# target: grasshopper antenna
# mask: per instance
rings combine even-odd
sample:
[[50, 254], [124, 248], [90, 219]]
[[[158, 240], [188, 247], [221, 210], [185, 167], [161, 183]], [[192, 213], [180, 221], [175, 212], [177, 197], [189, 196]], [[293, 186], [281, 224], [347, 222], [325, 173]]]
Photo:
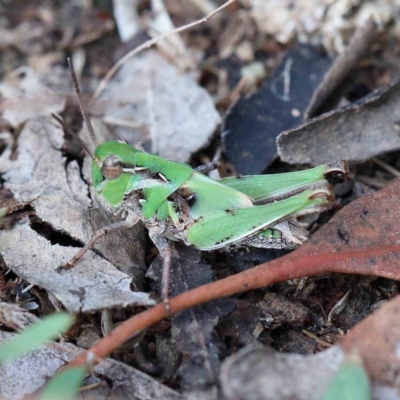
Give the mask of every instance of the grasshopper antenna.
[[[72, 61], [70, 57], [68, 57], [67, 60], [68, 65], [72, 82], [77, 96], [79, 105], [83, 118], [86, 127], [89, 133], [90, 137], [92, 141], [95, 145], [96, 146], [98, 145], [92, 124], [89, 116], [86, 110], [83, 105], [83, 102], [81, 93], [76, 75], [73, 66]], [[86, 146], [83, 147], [86, 149]]]
[[75, 134], [72, 130], [68, 128], [64, 121], [57, 115], [53, 113], [52, 116], [63, 128], [66, 133], [74, 137], [81, 145], [84, 149], [89, 155], [92, 159], [93, 161], [97, 161], [96, 160], [94, 156], [86, 144], [79, 136], [80, 135]]

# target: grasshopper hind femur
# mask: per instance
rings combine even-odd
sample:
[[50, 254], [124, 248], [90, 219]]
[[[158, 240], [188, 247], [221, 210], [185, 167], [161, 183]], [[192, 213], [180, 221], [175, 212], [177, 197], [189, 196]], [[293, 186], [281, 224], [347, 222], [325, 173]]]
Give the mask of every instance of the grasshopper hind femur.
[[110, 180], [114, 180], [118, 178], [121, 174], [123, 171], [123, 166], [119, 158], [111, 155], [111, 156], [106, 157], [101, 168], [101, 171], [105, 179]]

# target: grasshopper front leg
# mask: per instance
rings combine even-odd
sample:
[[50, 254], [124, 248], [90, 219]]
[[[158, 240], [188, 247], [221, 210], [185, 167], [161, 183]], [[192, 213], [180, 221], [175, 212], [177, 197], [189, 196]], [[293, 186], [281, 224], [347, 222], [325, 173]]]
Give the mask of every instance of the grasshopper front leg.
[[114, 231], [125, 229], [128, 229], [132, 227], [138, 222], [139, 218], [132, 214], [129, 214], [126, 220], [118, 222], [102, 228], [95, 232], [95, 233], [88, 243], [67, 263], [57, 268], [57, 272], [61, 272], [64, 269], [70, 269], [85, 255], [88, 250], [92, 249], [98, 240], [102, 237]]
[[289, 219], [290, 220], [285, 220], [275, 224], [263, 231], [259, 232], [244, 239], [240, 243], [241, 246], [248, 247], [252, 247], [270, 249], [293, 249], [304, 243], [308, 238], [308, 232], [299, 225], [295, 220]]
[[149, 231], [149, 235], [151, 239], [159, 251], [160, 254], [163, 259], [162, 280], [162, 289], [161, 293], [163, 302], [166, 309], [167, 314], [170, 314], [170, 309], [168, 293], [169, 295], [169, 284], [171, 264], [171, 247], [167, 239], [161, 235], [160, 228], [154, 226], [148, 227]]

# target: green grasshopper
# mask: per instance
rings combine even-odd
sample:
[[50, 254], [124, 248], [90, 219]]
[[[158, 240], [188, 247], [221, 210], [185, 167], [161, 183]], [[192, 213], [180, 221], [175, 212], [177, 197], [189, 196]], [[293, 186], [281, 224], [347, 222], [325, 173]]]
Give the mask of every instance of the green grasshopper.
[[[103, 228], [96, 232], [91, 240], [66, 264], [59, 268], [71, 268], [96, 242], [99, 238], [115, 230], [129, 229], [141, 220], [148, 230], [151, 239], [158, 249], [164, 261], [162, 281], [162, 297], [168, 311], [168, 286], [171, 257], [170, 241], [179, 241], [204, 251], [240, 246], [266, 248], [293, 248], [307, 240], [307, 232], [295, 221], [295, 217], [315, 212], [320, 212], [331, 207], [334, 195], [327, 179], [341, 180], [348, 170], [344, 162], [333, 163], [298, 172], [279, 174], [236, 177], [214, 180], [188, 165], [167, 160], [131, 146], [123, 138], [98, 145], [93, 154], [84, 146], [92, 158], [92, 182], [95, 194], [102, 205], [109, 212], [122, 215], [123, 220]], [[89, 132], [93, 131], [88, 117], [81, 103], [79, 88], [70, 64], [73, 80], [83, 115]]]

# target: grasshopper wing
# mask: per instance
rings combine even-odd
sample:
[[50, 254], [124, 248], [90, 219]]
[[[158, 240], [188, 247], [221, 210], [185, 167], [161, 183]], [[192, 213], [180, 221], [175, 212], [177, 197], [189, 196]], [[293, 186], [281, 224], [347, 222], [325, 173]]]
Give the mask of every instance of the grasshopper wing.
[[344, 161], [339, 161], [319, 166], [314, 168], [302, 171], [286, 173], [266, 175], [258, 175], [238, 177], [231, 177], [222, 179], [218, 181], [223, 184], [244, 193], [253, 199], [257, 203], [263, 203], [282, 198], [288, 195], [305, 190], [309, 186], [327, 179], [341, 181], [348, 171], [348, 166]]
[[185, 182], [181, 187], [187, 194], [193, 194], [194, 196], [190, 208], [190, 214], [192, 218], [197, 219], [203, 216], [217, 211], [252, 207], [254, 202], [245, 194], [231, 187], [223, 185], [217, 181], [211, 179], [206, 176], [199, 173], [193, 173], [190, 179]]
[[316, 189], [310, 189], [286, 199], [263, 205], [246, 208], [213, 212], [200, 218], [192, 225], [188, 229], [186, 233], [187, 241], [196, 247], [201, 250], [211, 250], [223, 247], [226, 245], [235, 243], [248, 236], [259, 231], [288, 216], [297, 213], [324, 209], [331, 204], [329, 200], [331, 193], [325, 184], [322, 188]]

